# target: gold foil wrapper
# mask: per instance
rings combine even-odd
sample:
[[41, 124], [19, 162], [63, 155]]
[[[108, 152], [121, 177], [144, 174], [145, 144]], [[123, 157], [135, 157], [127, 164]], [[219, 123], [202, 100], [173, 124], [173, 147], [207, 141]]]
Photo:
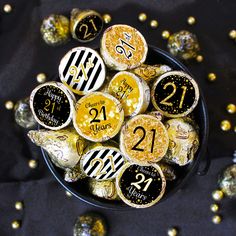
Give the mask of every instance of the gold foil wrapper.
[[98, 181], [91, 178], [89, 180], [89, 191], [94, 195], [100, 198], [103, 198], [109, 200], [120, 200], [120, 199], [117, 193], [115, 181], [116, 180], [112, 180]]
[[66, 128], [68, 129], [57, 130], [59, 131], [43, 130], [32, 130], [28, 132], [28, 136], [31, 140], [34, 143], [38, 146], [42, 147], [46, 151], [47, 151], [53, 163], [57, 166], [63, 169], [75, 167], [79, 161], [87, 144], [85, 140], [72, 128]]
[[172, 119], [168, 120], [165, 124], [168, 134], [170, 142], [169, 143], [169, 147], [164, 159], [166, 162], [178, 164], [179, 166], [183, 166], [188, 164], [193, 161], [195, 153], [197, 152], [199, 145], [199, 138], [197, 130], [198, 129], [188, 122], [187, 122], [182, 118], [175, 118], [177, 119]]
[[132, 72], [139, 76], [143, 79], [148, 83], [152, 82], [155, 78], [167, 72], [173, 70], [167, 65], [160, 65], [162, 64], [152, 65], [142, 64], [142, 65], [132, 70]]
[[71, 168], [66, 168], [64, 175], [64, 180], [67, 182], [75, 182], [86, 177], [82, 171], [79, 164], [76, 165], [76, 166], [70, 169]]

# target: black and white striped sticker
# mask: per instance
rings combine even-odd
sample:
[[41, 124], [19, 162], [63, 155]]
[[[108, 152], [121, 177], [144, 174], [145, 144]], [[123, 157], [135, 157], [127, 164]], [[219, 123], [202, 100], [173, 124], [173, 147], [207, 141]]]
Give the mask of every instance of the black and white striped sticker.
[[81, 166], [85, 174], [90, 177], [99, 180], [104, 180], [111, 179], [116, 177], [117, 173], [125, 163], [125, 158], [117, 148], [109, 147], [99, 147], [94, 149], [93, 149], [86, 153], [83, 157], [81, 162]]
[[103, 61], [99, 55], [95, 50], [89, 48], [83, 47], [76, 47], [69, 51], [62, 59], [59, 66], [59, 75], [62, 82], [68, 86], [73, 92], [77, 94], [82, 95], [89, 93], [89, 92], [98, 90], [102, 85], [105, 79], [105, 66]]

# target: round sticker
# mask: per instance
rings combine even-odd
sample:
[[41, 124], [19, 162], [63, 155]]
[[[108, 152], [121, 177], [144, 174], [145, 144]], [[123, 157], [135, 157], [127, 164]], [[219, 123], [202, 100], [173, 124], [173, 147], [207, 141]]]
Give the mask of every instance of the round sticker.
[[99, 92], [93, 92], [83, 97], [77, 102], [76, 106], [76, 110], [74, 120], [74, 125], [78, 133], [85, 138], [91, 141], [98, 142], [105, 141], [115, 136], [119, 131], [123, 122], [124, 118], [124, 112], [121, 103], [117, 99], [110, 95], [105, 93]]
[[169, 141], [167, 130], [160, 120], [150, 115], [138, 115], [131, 119], [122, 127], [120, 135], [120, 149], [132, 162], [143, 165], [149, 165], [157, 162], [161, 160], [167, 152]]
[[116, 183], [118, 194], [123, 201], [130, 206], [138, 208], [144, 208], [149, 207], [157, 203], [162, 197], [165, 191], [166, 183], [165, 177], [164, 177], [163, 173], [158, 165], [148, 166], [139, 166], [141, 165], [127, 163], [123, 167], [117, 176]]
[[72, 90], [75, 94], [83, 95], [93, 91], [97, 90], [101, 87], [104, 82], [105, 78], [105, 66], [103, 61], [99, 55], [95, 50], [89, 48], [83, 47], [78, 47], [69, 51], [62, 59], [59, 66], [59, 75], [62, 82]]
[[163, 113], [166, 117], [182, 117], [187, 115], [193, 111], [197, 104], [199, 99], [199, 90], [197, 84], [193, 78], [189, 75], [181, 71], [172, 71], [164, 74], [159, 77], [154, 84], [152, 90], [151, 99], [152, 97], [152, 102], [155, 108]]
[[118, 172], [124, 164], [125, 160], [122, 154], [119, 150], [119, 149], [112, 147], [97, 147], [87, 152], [82, 158], [81, 163], [82, 169], [86, 175], [97, 180], [105, 180], [115, 178]]
[[62, 128], [68, 125], [71, 121], [74, 110], [74, 106], [75, 98], [73, 94], [61, 83], [55, 82], [50, 82], [40, 85], [33, 90], [30, 97], [30, 106], [33, 114], [38, 123], [48, 129], [57, 130]]

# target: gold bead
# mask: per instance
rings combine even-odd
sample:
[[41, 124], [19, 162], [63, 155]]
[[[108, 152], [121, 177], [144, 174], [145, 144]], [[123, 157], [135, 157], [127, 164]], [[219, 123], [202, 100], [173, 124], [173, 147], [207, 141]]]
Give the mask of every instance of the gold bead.
[[210, 206], [210, 210], [213, 212], [218, 212], [219, 208], [219, 205], [217, 204], [211, 204]]
[[105, 24], [109, 24], [111, 21], [112, 20], [111, 15], [107, 14], [105, 14], [104, 13], [103, 18]]
[[32, 159], [33, 160], [29, 160], [28, 164], [31, 169], [35, 169], [38, 165], [38, 162], [37, 161]]
[[38, 83], [44, 83], [46, 80], [46, 74], [44, 73], [41, 73], [37, 74], [36, 78]]
[[204, 58], [203, 57], [202, 55], [197, 55], [196, 60], [196, 61], [200, 63], [201, 62], [202, 62]]
[[187, 19], [187, 23], [190, 25], [192, 25], [196, 23], [196, 19], [192, 16], [189, 16]]
[[216, 74], [214, 73], [209, 73], [208, 76], [208, 80], [212, 82], [216, 80]]
[[229, 131], [231, 128], [231, 124], [229, 120], [225, 120], [221, 121], [221, 129], [224, 131]]
[[236, 30], [231, 30], [229, 33], [229, 37], [232, 39], [236, 39]]
[[159, 27], [157, 26], [159, 25], [157, 20], [151, 20], [150, 23], [151, 28], [155, 29], [155, 28]]
[[212, 197], [215, 201], [219, 201], [223, 199], [224, 195], [222, 191], [220, 190], [216, 190], [212, 192]]
[[169, 31], [165, 30], [162, 32], [162, 37], [163, 39], [167, 39], [171, 36], [170, 35]]
[[22, 210], [23, 208], [23, 203], [21, 201], [17, 201], [15, 204], [16, 211], [17, 210]]
[[9, 4], [5, 4], [3, 7], [3, 11], [6, 13], [10, 13], [12, 10], [12, 6]]
[[68, 191], [66, 191], [66, 196], [68, 197], [72, 197], [72, 194]]
[[147, 19], [147, 15], [144, 13], [140, 13], [138, 17], [139, 21], [142, 22], [146, 21]]
[[214, 224], [218, 224], [221, 223], [222, 219], [221, 216], [217, 215], [215, 215], [212, 217], [212, 221]]
[[6, 101], [5, 104], [5, 108], [8, 110], [12, 110], [14, 107], [14, 103], [13, 102], [9, 100], [10, 101]]
[[234, 132], [236, 133], [236, 125], [234, 128]]
[[12, 222], [11, 225], [13, 229], [18, 229], [20, 226], [20, 221], [16, 220]]
[[174, 228], [169, 228], [167, 232], [167, 235], [170, 236], [176, 236], [178, 233], [177, 229], [173, 227]]
[[231, 114], [234, 114], [236, 111], [236, 106], [233, 104], [228, 104], [226, 108], [227, 112]]

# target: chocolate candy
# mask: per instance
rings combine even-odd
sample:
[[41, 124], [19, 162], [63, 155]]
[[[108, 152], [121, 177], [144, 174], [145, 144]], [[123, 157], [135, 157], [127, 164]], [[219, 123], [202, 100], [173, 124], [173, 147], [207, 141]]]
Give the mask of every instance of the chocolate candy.
[[164, 158], [165, 161], [183, 166], [191, 162], [194, 158], [194, 156], [199, 146], [199, 138], [197, 130], [192, 124], [186, 121], [186, 120], [190, 120], [188, 119], [179, 118], [175, 119], [171, 119], [166, 122], [165, 125], [166, 126], [169, 138], [169, 147], [167, 152]]
[[101, 31], [103, 27], [103, 20], [100, 14], [97, 12], [93, 10], [89, 10], [81, 11], [76, 8], [72, 10], [71, 15], [71, 22], [70, 27], [71, 33], [73, 38], [76, 39], [81, 42], [87, 42], [91, 41], [97, 37]]
[[101, 40], [101, 54], [107, 66], [115, 70], [123, 70], [136, 68], [144, 62], [146, 58], [148, 49], [147, 44], [144, 38], [141, 33], [134, 28], [130, 26], [126, 25], [114, 25], [106, 29]]
[[166, 181], [164, 176], [159, 166], [155, 164], [152, 166], [139, 166], [141, 165], [126, 163], [128, 164], [124, 165], [116, 179], [117, 192], [120, 197], [127, 205], [138, 208], [146, 208], [151, 206], [157, 203], [162, 197], [165, 191]]
[[141, 113], [145, 112], [149, 104], [150, 100], [150, 90], [148, 86], [145, 81], [134, 74], [130, 72], [124, 71], [120, 72], [118, 72], [112, 79], [109, 84], [108, 89], [109, 93], [118, 99], [121, 103], [123, 107], [125, 116], [134, 116]]
[[80, 162], [81, 164], [81, 168], [88, 177], [94, 178], [97, 180], [104, 180], [111, 179], [116, 177], [117, 173], [124, 164], [125, 163], [125, 159], [122, 153], [117, 148], [110, 146], [97, 146], [84, 154]]
[[36, 87], [32, 92], [30, 96], [30, 107], [36, 121], [41, 125], [46, 128], [54, 130], [58, 130], [67, 126], [71, 122], [74, 111], [75, 98], [72, 92], [65, 86], [61, 83], [57, 82], [48, 82], [43, 84]]
[[171, 68], [169, 66], [165, 65], [159, 65], [161, 64], [154, 65], [150, 65], [142, 64], [142, 65], [132, 70], [132, 72], [139, 76], [147, 82], [151, 82], [157, 77], [169, 71], [171, 71]]
[[75, 182], [80, 179], [82, 179], [86, 177], [82, 171], [79, 164], [78, 163], [75, 167], [71, 168], [66, 168], [64, 175], [64, 180], [67, 182]]
[[95, 50], [89, 48], [83, 47], [76, 47], [69, 51], [61, 60], [59, 67], [59, 75], [61, 80], [64, 84], [70, 88], [70, 90], [77, 94], [82, 95], [86, 94], [93, 91], [98, 90], [102, 85], [105, 79], [105, 66], [103, 61], [99, 55]]
[[160, 120], [150, 115], [138, 115], [127, 121], [127, 123], [122, 127], [120, 135], [120, 148], [123, 153], [133, 162], [137, 163], [141, 165], [147, 165], [155, 163], [162, 159], [166, 152], [168, 148], [169, 140], [167, 132], [165, 127]]
[[119, 131], [123, 122], [124, 118], [124, 112], [121, 103], [117, 99], [110, 95], [105, 93], [97, 92], [93, 92], [83, 97], [77, 102], [76, 107], [76, 111], [75, 116], [73, 120], [74, 126], [79, 134], [85, 138], [91, 141], [96, 142], [102, 142], [107, 140], [115, 136]]
[[197, 104], [199, 99], [199, 91], [198, 86], [194, 79], [189, 75], [184, 72], [180, 71], [170, 71], [158, 77], [153, 86], [151, 92], [151, 98], [153, 106], [158, 110], [162, 112], [165, 116], [170, 117], [182, 117], [187, 115], [193, 111]]

